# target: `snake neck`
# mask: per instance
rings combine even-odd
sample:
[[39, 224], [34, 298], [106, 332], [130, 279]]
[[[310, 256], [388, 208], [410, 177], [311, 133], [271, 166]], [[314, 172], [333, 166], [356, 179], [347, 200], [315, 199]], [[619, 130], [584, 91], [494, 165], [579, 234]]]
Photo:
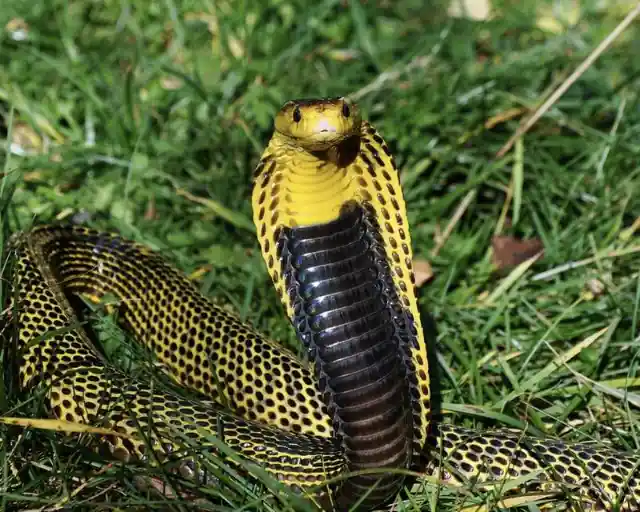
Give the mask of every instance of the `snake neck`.
[[273, 184], [270, 191], [263, 190], [259, 202], [265, 202], [269, 193], [269, 204], [263, 207], [265, 214], [267, 210], [278, 216], [276, 223], [290, 227], [320, 224], [332, 221], [339, 217], [343, 205], [354, 199], [359, 200], [361, 196], [354, 185], [354, 175], [350, 172], [348, 167], [358, 152], [359, 138], [355, 137], [327, 150], [317, 151], [309, 151], [296, 146], [294, 142], [275, 132], [260, 163], [258, 172], [266, 173], [259, 179], [268, 179]]

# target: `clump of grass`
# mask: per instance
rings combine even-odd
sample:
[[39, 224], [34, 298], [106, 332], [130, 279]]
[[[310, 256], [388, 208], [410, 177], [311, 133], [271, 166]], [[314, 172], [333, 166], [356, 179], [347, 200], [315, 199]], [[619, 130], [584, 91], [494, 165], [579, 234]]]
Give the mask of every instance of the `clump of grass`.
[[[285, 100], [298, 97], [355, 94], [365, 114], [385, 135], [401, 170], [416, 257], [431, 260], [435, 277], [420, 289], [421, 310], [435, 320], [438, 381], [445, 421], [480, 428], [497, 426], [529, 429], [533, 433], [637, 450], [639, 261], [640, 169], [639, 49], [632, 33], [624, 34], [526, 135], [518, 149], [497, 160], [494, 155], [515, 130], [522, 115], [555, 87], [620, 20], [617, 10], [599, 11], [594, 1], [581, 3], [580, 22], [551, 33], [536, 25], [539, 2], [495, 3], [500, 15], [484, 23], [447, 19], [443, 9], [427, 9], [418, 1], [352, 3], [275, 0], [268, 2], [165, 2], [107, 3], [34, 0], [0, 7], [0, 118], [1, 158], [0, 213], [3, 243], [9, 234], [33, 224], [76, 217], [97, 228], [115, 230], [167, 253], [184, 271], [198, 273], [203, 292], [234, 307], [260, 330], [298, 350], [260, 258], [250, 224], [250, 174], [270, 134], [272, 116]], [[158, 469], [109, 465], [85, 447], [43, 431], [3, 431], [17, 444], [2, 444], [2, 501], [6, 507], [55, 509], [61, 506], [119, 508], [189, 508], [192, 500], [159, 498], [134, 486], [134, 476], [157, 475]], [[198, 497], [210, 498], [211, 508], [277, 510], [301, 504], [272, 500], [272, 482], [249, 481], [214, 459], [209, 464], [222, 485], [216, 490], [174, 483]], [[542, 241], [545, 255], [507, 287], [491, 263], [491, 240], [496, 233]], [[406, 509], [457, 510], [467, 498], [427, 488], [405, 500]], [[457, 211], [463, 212], [443, 245], [437, 239]], [[145, 356], [134, 350], [123, 358], [144, 368]], [[2, 400], [5, 414], [15, 406], [14, 396]], [[37, 414], [36, 399], [19, 409]]]

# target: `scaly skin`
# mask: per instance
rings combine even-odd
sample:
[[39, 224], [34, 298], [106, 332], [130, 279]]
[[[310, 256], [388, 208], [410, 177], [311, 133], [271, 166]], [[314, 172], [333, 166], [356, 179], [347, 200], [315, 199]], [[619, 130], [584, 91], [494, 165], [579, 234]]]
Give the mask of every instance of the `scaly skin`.
[[[361, 120], [356, 106], [343, 99], [287, 102], [276, 118], [274, 134], [254, 174], [253, 207], [261, 250], [283, 305], [314, 364], [311, 368], [224, 309], [214, 306], [184, 275], [147, 247], [114, 235], [75, 226], [42, 226], [12, 238], [11, 312], [15, 327], [11, 347], [22, 391], [45, 386], [47, 409], [53, 417], [110, 428], [128, 435], [102, 438], [113, 454], [125, 460], [150, 457], [140, 433], [151, 434], [151, 447], [163, 460], [185, 452], [175, 429], [211, 451], [215, 447], [202, 438], [202, 432], [217, 437], [285, 483], [306, 492], [315, 492], [323, 481], [362, 467], [411, 467], [458, 485], [491, 483], [536, 474], [525, 489], [557, 492], [595, 510], [640, 510], [640, 494], [635, 455], [525, 436], [511, 431], [474, 431], [448, 425], [431, 425], [430, 385], [426, 349], [413, 281], [411, 239], [398, 174], [386, 143], [371, 125]], [[120, 319], [139, 342], [155, 353], [163, 368], [177, 383], [231, 409], [231, 413], [158, 390], [107, 365], [82, 328], [66, 294], [114, 295], [119, 301]], [[375, 406], [397, 405], [397, 410], [358, 422], [350, 393], [365, 389], [376, 390], [368, 399]], [[353, 478], [324, 505], [346, 510], [372, 478]], [[373, 509], [395, 495], [405, 481], [400, 477], [383, 479], [362, 508]], [[350, 371], [363, 373], [348, 387], [340, 365], [347, 360]], [[330, 358], [331, 350], [341, 344], [353, 351], [353, 357]], [[373, 307], [380, 326], [372, 330], [365, 310]], [[374, 341], [384, 363], [364, 355]], [[330, 331], [334, 345], [321, 345]], [[373, 442], [377, 449], [361, 449]]]

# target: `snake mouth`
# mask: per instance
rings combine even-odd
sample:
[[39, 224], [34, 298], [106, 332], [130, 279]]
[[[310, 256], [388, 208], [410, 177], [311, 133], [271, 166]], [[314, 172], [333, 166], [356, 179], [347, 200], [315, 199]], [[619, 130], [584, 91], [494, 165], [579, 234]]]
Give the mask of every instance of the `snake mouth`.
[[317, 124], [312, 131], [323, 133], [337, 133], [337, 128], [329, 120], [325, 119], [320, 119]]
[[295, 141], [295, 145], [318, 156], [322, 159], [322, 155], [317, 154], [331, 149], [337, 156], [350, 141], [358, 141], [357, 135], [343, 133], [334, 127], [328, 127], [319, 127], [312, 132], [303, 137], [297, 138], [291, 138]]

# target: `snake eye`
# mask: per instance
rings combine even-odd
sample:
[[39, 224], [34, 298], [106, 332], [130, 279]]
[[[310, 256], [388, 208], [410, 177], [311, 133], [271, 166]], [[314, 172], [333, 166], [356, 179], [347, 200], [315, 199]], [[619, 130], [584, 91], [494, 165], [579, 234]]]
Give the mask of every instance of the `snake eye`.
[[345, 118], [348, 118], [350, 115], [350, 110], [349, 106], [345, 101], [342, 106], [342, 113]]
[[293, 121], [297, 123], [300, 122], [300, 121], [302, 117], [300, 109], [297, 105], [293, 113]]

